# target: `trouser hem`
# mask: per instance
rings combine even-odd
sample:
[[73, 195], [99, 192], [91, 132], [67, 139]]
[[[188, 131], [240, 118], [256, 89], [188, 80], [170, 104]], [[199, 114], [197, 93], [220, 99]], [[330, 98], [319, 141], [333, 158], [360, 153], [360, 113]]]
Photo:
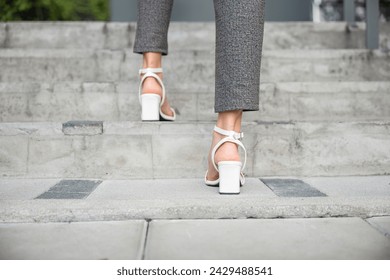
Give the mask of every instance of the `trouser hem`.
[[164, 56], [166, 56], [168, 55], [168, 51], [167, 49], [155, 48], [151, 47], [153, 48], [135, 48], [133, 49], [133, 53], [142, 54], [146, 52], [155, 52], [160, 53]]
[[259, 106], [233, 106], [229, 107], [223, 106], [225, 107], [214, 107], [215, 114], [216, 113], [224, 112], [226, 111], [241, 110], [245, 112], [246, 111], [259, 111]]

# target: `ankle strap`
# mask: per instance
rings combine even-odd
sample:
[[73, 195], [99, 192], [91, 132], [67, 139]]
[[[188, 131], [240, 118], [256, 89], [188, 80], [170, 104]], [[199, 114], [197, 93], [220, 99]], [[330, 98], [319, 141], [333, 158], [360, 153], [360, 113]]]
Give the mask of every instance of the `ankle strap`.
[[244, 137], [243, 131], [238, 133], [239, 132], [225, 130], [215, 126], [213, 130], [222, 135], [228, 136], [219, 141], [214, 147], [211, 153], [211, 160], [214, 167], [218, 172], [218, 168], [215, 162], [215, 154], [216, 152], [224, 143], [229, 142], [234, 143], [241, 147], [244, 151], [244, 162], [241, 169], [241, 173], [243, 171], [246, 165], [247, 156], [247, 152], [244, 146], [240, 140]]
[[238, 132], [225, 130], [216, 126], [214, 127], [214, 131], [215, 131], [220, 134], [223, 135], [230, 137], [234, 139], [239, 140], [243, 139], [244, 135], [244, 133], [242, 132]]
[[140, 69], [139, 70], [139, 75], [144, 74], [144, 75], [141, 79], [139, 87], [139, 101], [141, 105], [141, 97], [142, 85], [145, 79], [149, 77], [154, 77], [158, 82], [162, 88], [162, 98], [160, 103], [160, 107], [161, 107], [165, 100], [165, 88], [163, 83], [159, 76], [154, 73], [162, 73], [164, 69], [160, 68], [142, 68]]
[[165, 100], [165, 88], [163, 83], [159, 76], [157, 75], [153, 72], [146, 72], [144, 76], [142, 76], [139, 86], [139, 101], [141, 105], [141, 103], [142, 85], [146, 78], [151, 77], [155, 78], [158, 82], [160, 85], [162, 89], [162, 96], [160, 104], [160, 109]]
[[146, 74], [147, 72], [158, 73], [162, 73], [163, 71], [163, 69], [161, 68], [143, 68], [139, 70], [139, 74], [141, 75], [142, 74]]

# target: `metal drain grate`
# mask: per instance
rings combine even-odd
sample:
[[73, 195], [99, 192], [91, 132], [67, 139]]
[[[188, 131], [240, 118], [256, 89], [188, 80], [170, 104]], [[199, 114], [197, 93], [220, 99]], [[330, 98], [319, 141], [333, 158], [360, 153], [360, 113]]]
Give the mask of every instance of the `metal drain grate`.
[[82, 199], [86, 198], [89, 194], [93, 192], [98, 185], [103, 181], [99, 180], [62, 180], [48, 190], [34, 199]]
[[277, 196], [284, 197], [323, 197], [327, 195], [321, 192], [310, 185], [301, 180], [295, 179], [268, 179], [260, 178], [260, 180], [272, 190]]

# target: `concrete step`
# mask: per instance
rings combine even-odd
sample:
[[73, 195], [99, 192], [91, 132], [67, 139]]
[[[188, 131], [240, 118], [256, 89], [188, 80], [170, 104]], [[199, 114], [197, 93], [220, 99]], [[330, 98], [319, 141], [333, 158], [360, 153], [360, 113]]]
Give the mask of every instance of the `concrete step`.
[[[76, 82], [58, 82], [50, 83], [28, 82], [0, 83], [0, 122], [16, 122], [47, 121], [64, 122], [74, 119], [84, 120], [127, 121], [140, 121], [140, 108], [138, 98], [138, 81], [133, 80], [129, 82], [88, 83]], [[244, 116], [246, 121], [275, 121], [279, 122], [300, 121], [324, 122], [329, 121], [347, 121], [390, 120], [390, 82], [287, 82], [285, 83], [263, 83], [260, 87], [260, 112], [246, 112]], [[213, 108], [214, 102], [214, 91], [184, 91], [169, 85], [167, 89], [169, 99], [178, 113], [178, 121], [209, 121], [217, 119]]]
[[0, 178], [0, 259], [200, 259], [365, 259], [389, 259], [390, 253], [390, 176], [339, 176], [335, 177], [272, 177], [248, 178], [239, 195], [218, 195], [218, 188], [205, 186], [201, 178], [175, 179], [111, 180], [52, 178], [48, 179], [14, 178]]
[[[136, 26], [135, 22], [126, 23], [86, 22], [9, 22], [0, 24], [0, 48], [38, 48], [99, 49], [117, 49], [132, 48], [134, 43]], [[358, 23], [356, 28], [347, 30], [345, 22], [330, 22], [324, 23], [302, 22], [265, 22], [264, 48], [268, 50], [283, 49], [330, 49], [365, 48], [365, 23]], [[169, 50], [176, 50], [187, 49], [194, 50], [210, 50], [214, 48], [215, 40], [215, 22], [171, 22], [169, 32]], [[390, 23], [381, 23], [381, 36], [380, 40], [382, 48], [390, 49]]]
[[[0, 221], [7, 223], [32, 222], [36, 223], [59, 222], [73, 222], [145, 219], [242, 219], [263, 218], [267, 219], [284, 218], [301, 218], [352, 217], [369, 218], [373, 216], [390, 216], [390, 176], [338, 176], [336, 177], [275, 177], [247, 178], [246, 184], [242, 187], [240, 195], [218, 195], [218, 188], [205, 186], [201, 178], [175, 179], [112, 180], [92, 180], [82, 179], [72, 180], [59, 178], [49, 179], [26, 179], [20, 178], [10, 179], [4, 178], [0, 179]], [[268, 186], [270, 179], [278, 183], [280, 189], [289, 190], [281, 195]], [[318, 191], [323, 195], [319, 196], [301, 190], [309, 188]], [[378, 220], [377, 229], [382, 224]], [[93, 188], [86, 188], [93, 183]], [[386, 232], [390, 233], [390, 227]]]
[[[211, 133], [214, 123], [195, 123], [177, 122], [173, 123], [155, 122], [146, 123], [136, 122], [103, 122], [81, 123], [74, 122], [65, 124], [59, 123], [0, 123], [0, 176], [8, 177], [55, 178], [145, 178], [203, 178], [206, 167], [208, 151], [211, 139]], [[244, 144], [247, 148], [249, 157], [246, 172], [249, 176], [266, 176], [287, 175], [296, 176], [367, 175], [388, 174], [390, 166], [389, 158], [390, 150], [390, 123], [385, 121], [373, 121], [369, 122], [340, 122], [322, 123], [300, 122], [244, 122], [242, 130], [245, 134]]]
[[[5, 49], [0, 52], [0, 82], [7, 82], [13, 81], [17, 82], [38, 81], [50, 82], [55, 81], [81, 81], [85, 82], [102, 81], [125, 81], [138, 80], [138, 69], [141, 65], [141, 56], [133, 53], [129, 50], [64, 50], [22, 49]], [[388, 81], [390, 77], [390, 54], [382, 51], [352, 50], [269, 50], [263, 52], [261, 81], [266, 82], [317, 81], [359, 81], [363, 80], [376, 81]], [[203, 91], [214, 89], [215, 75], [214, 53], [209, 51], [189, 51], [185, 50], [172, 53], [164, 61], [164, 68], [166, 72], [166, 85], [176, 84], [180, 81], [182, 90]]]

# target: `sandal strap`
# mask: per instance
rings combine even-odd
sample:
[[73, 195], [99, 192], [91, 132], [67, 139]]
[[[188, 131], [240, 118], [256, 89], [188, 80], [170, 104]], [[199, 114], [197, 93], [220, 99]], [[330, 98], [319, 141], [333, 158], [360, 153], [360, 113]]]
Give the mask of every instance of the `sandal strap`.
[[162, 72], [162, 68], [145, 68], [139, 70], [140, 74], [144, 74], [141, 79], [139, 86], [139, 101], [141, 105], [141, 103], [142, 85], [145, 79], [149, 77], [152, 77], [156, 79], [162, 88], [162, 98], [160, 104], [160, 109], [165, 100], [165, 88], [163, 83], [161, 79], [158, 75], [154, 74], [157, 73]]
[[236, 137], [240, 136], [241, 140], [243, 136], [243, 133], [238, 133], [234, 131], [230, 131], [224, 130], [216, 126], [215, 126], [214, 130], [218, 133], [223, 132], [220, 134], [228, 136], [219, 141], [214, 147], [211, 153], [211, 157], [212, 163], [214, 167], [217, 171], [219, 171], [217, 166], [215, 163], [215, 154], [216, 152], [224, 143], [229, 142], [234, 143], [241, 147], [244, 151], [244, 162], [241, 169], [241, 173], [243, 171], [246, 165], [247, 156], [247, 152], [245, 147], [239, 139], [234, 138], [234, 136]]
[[244, 133], [242, 132], [238, 132], [225, 130], [216, 126], [214, 127], [214, 131], [215, 131], [220, 134], [223, 135], [230, 137], [234, 139], [239, 140], [243, 139], [244, 135]]
[[139, 69], [139, 73], [140, 75], [142, 74], [146, 74], [148, 72], [159, 73], [163, 73], [163, 69], [161, 68], [141, 68], [143, 69]]

